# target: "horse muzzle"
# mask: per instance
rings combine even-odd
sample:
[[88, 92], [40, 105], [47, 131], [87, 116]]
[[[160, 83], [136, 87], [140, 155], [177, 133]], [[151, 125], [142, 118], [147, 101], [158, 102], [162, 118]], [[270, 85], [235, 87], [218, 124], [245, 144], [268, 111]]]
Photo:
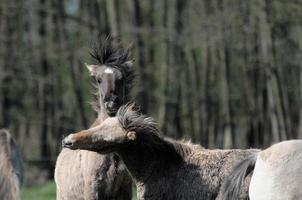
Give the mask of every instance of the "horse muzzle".
[[62, 141], [62, 145], [64, 148], [75, 149], [76, 149], [75, 143], [74, 142], [70, 134], [69, 136], [65, 137]]
[[119, 106], [117, 102], [110, 101], [105, 103], [105, 107], [107, 111], [108, 114], [110, 115], [114, 115], [117, 111]]

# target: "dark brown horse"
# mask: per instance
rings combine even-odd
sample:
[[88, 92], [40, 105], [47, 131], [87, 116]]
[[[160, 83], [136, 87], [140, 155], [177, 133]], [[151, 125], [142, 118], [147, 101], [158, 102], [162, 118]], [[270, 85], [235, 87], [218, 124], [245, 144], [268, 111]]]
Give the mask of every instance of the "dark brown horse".
[[[106, 199], [127, 200], [131, 199], [132, 193], [131, 179], [126, 170], [125, 166], [117, 156], [113, 154], [103, 155], [94, 152], [82, 150], [72, 151], [66, 148], [63, 148], [57, 159], [55, 173], [55, 178], [57, 189], [57, 200], [87, 200]], [[98, 100], [95, 105], [98, 115], [96, 120], [91, 127], [98, 125], [109, 116], [114, 116], [121, 105], [127, 100], [130, 88], [133, 81], [134, 75], [129, 49], [124, 49], [118, 44], [113, 44], [112, 40], [108, 39], [100, 43], [101, 45], [95, 47], [91, 54], [99, 64], [93, 65], [87, 65], [89, 72], [96, 79], [97, 95]]]
[[8, 131], [4, 129], [0, 129], [0, 200], [20, 200], [21, 198], [20, 190], [23, 180], [23, 170], [22, 159], [20, 155], [19, 151], [14, 140]]
[[[257, 150], [208, 150], [203, 148], [199, 145], [195, 145], [188, 142], [177, 141], [162, 137], [156, 125], [152, 119], [141, 115], [129, 107], [122, 107], [118, 112], [117, 117], [108, 118], [99, 126], [67, 136], [63, 141], [64, 146], [74, 150], [79, 149], [83, 149], [106, 154], [115, 152], [121, 157], [137, 185], [138, 199], [144, 199], [157, 200], [161, 199], [170, 200], [188, 200], [203, 199], [207, 200], [216, 199], [219, 194], [221, 185], [238, 161], [242, 160], [248, 156], [256, 154]], [[247, 199], [247, 187], [242, 190], [242, 199]]]

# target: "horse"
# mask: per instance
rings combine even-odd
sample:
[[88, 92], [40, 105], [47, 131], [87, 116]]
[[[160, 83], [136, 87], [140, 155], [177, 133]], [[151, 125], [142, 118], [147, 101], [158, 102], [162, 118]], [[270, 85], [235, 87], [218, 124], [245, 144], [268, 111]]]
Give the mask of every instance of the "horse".
[[[105, 154], [115, 152], [124, 162], [137, 188], [137, 195], [139, 200], [156, 200], [160, 199], [171, 200], [194, 200], [205, 199], [207, 200], [216, 199], [219, 194], [221, 184], [231, 171], [237, 162], [258, 152], [258, 150], [222, 150], [216, 149], [212, 150], [206, 149], [199, 145], [184, 141], [178, 141], [162, 136], [154, 120], [141, 114], [131, 105], [121, 107], [115, 117], [109, 117], [99, 125], [90, 129], [69, 135], [62, 140], [63, 146], [72, 150], [84, 149]], [[247, 198], [247, 188], [242, 190], [243, 198]]]
[[275, 144], [268, 148], [240, 162], [230, 177], [233, 177], [224, 185], [229, 185], [229, 187], [224, 187], [224, 200], [230, 199], [234, 200], [238, 199], [238, 193], [242, 180], [246, 175], [248, 171], [252, 171], [253, 173], [249, 187], [249, 198], [252, 200], [293, 200], [302, 199], [302, 192], [300, 188], [302, 181], [302, 140], [292, 140], [288, 141], [285, 141]]
[[13, 139], [8, 131], [4, 129], [0, 129], [0, 200], [20, 200], [21, 198], [20, 188], [21, 188], [23, 180], [23, 164], [21, 156], [18, 148], [14, 139]]
[[[58, 157], [56, 162], [55, 173], [55, 178], [57, 194], [57, 200], [97, 200], [101, 199], [124, 200], [130, 200], [132, 197], [132, 184], [131, 179], [124, 165], [118, 157], [114, 154], [102, 155], [98, 153], [83, 150], [73, 151], [63, 148]], [[134, 78], [133, 61], [130, 55], [130, 49], [123, 48], [119, 43], [114, 43], [113, 39], [107, 39], [94, 46], [91, 55], [99, 64], [87, 65], [86, 66], [91, 76], [95, 78], [97, 91], [97, 100], [94, 104], [98, 116], [94, 123], [90, 126], [93, 127], [99, 124], [109, 116], [114, 116], [121, 105], [128, 99], [132, 83]]]

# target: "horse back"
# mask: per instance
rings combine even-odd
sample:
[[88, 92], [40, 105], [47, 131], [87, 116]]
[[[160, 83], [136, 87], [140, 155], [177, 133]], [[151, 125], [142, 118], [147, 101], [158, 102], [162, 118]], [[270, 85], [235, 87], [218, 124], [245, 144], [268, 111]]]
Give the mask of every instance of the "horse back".
[[250, 185], [249, 190], [250, 199], [253, 200], [255, 199], [260, 200], [277, 200], [286, 199], [291, 200], [300, 199], [302, 195], [302, 191], [300, 187], [302, 183], [302, 140], [292, 140], [278, 143], [266, 149], [259, 153]]

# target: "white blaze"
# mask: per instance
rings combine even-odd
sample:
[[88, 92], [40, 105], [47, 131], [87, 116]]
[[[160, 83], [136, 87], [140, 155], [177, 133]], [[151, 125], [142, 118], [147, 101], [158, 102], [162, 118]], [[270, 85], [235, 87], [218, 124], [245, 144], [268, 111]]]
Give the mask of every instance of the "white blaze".
[[104, 72], [108, 74], [112, 74], [113, 72], [114, 71], [110, 68], [106, 68]]

